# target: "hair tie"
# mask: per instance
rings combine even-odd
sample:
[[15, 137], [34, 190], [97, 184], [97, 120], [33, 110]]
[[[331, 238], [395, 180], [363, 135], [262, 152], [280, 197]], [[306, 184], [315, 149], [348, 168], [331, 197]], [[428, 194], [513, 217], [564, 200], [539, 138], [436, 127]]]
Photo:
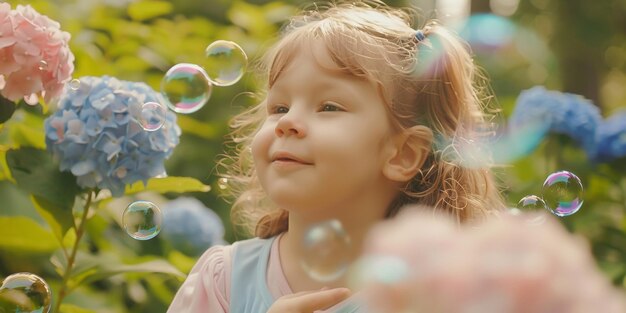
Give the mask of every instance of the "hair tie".
[[414, 35], [418, 43], [422, 41], [426, 38], [426, 36], [422, 30], [416, 30], [415, 35]]

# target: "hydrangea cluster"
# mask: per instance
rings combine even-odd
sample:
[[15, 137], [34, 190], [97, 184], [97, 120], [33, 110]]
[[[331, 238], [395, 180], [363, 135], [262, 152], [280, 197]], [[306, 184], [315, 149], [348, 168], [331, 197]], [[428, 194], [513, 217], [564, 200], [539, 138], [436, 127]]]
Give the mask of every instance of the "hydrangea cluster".
[[123, 195], [126, 184], [131, 184], [137, 181], [146, 182], [149, 178], [165, 174], [164, 162], [171, 154], [179, 142], [181, 131], [176, 122], [176, 116], [173, 112], [167, 111], [164, 125], [157, 131], [146, 132], [139, 123], [143, 104], [147, 102], [163, 103], [161, 96], [144, 83], [121, 81], [112, 77], [80, 77], [80, 86], [75, 90], [67, 86], [60, 97], [58, 110], [45, 120], [45, 139], [48, 150], [60, 161], [60, 170], [69, 171], [77, 177], [77, 182], [81, 187], [107, 189], [116, 197]]
[[190, 256], [198, 256], [208, 248], [214, 245], [226, 243], [223, 239], [224, 233], [224, 227], [222, 221], [217, 214], [205, 206], [202, 202], [195, 198], [187, 197], [181, 197], [168, 202], [161, 207], [163, 212], [163, 229], [160, 235], [178, 250]]
[[37, 103], [39, 95], [43, 95], [46, 102], [56, 99], [61, 92], [65, 83], [70, 80], [74, 67], [74, 56], [70, 50], [68, 45], [70, 34], [60, 30], [60, 24], [37, 12], [29, 5], [18, 5], [14, 11], [8, 3], [0, 3], [0, 95], [12, 101], [24, 99], [30, 104]]
[[[365, 298], [375, 312], [428, 312], [432, 313], [493, 312], [526, 313], [553, 312], [598, 312], [617, 313], [626, 312], [626, 300], [597, 267], [587, 244], [567, 231], [553, 218], [544, 213], [540, 215], [524, 213], [518, 216], [507, 214], [476, 225], [470, 225], [459, 228], [453, 220], [432, 214], [431, 209], [405, 209], [397, 218], [381, 223], [369, 233], [365, 247], [365, 255], [370, 258], [361, 272], [374, 276], [364, 279]], [[541, 224], [528, 224], [538, 216], [545, 221]]]
[[622, 112], [615, 114], [607, 119], [601, 124], [598, 126], [596, 134], [596, 144], [591, 154], [592, 158], [595, 162], [601, 162], [608, 161], [626, 156], [626, 111], [622, 111]]
[[510, 126], [515, 129], [530, 124], [538, 124], [546, 127], [548, 131], [558, 133], [566, 134], [581, 144], [586, 151], [592, 151], [595, 144], [595, 138], [596, 130], [602, 119], [599, 109], [590, 101], [578, 95], [547, 90], [541, 86], [537, 86], [530, 89], [523, 91], [519, 96], [514, 110], [510, 119]]

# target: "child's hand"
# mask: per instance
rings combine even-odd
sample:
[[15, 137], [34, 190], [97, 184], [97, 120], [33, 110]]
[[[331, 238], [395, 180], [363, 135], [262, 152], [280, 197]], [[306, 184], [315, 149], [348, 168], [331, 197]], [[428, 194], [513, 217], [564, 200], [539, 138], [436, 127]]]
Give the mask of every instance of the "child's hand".
[[313, 313], [314, 311], [327, 309], [349, 297], [351, 294], [350, 290], [346, 288], [338, 288], [330, 289], [322, 288], [321, 290], [305, 291], [281, 297], [271, 306], [267, 313]]

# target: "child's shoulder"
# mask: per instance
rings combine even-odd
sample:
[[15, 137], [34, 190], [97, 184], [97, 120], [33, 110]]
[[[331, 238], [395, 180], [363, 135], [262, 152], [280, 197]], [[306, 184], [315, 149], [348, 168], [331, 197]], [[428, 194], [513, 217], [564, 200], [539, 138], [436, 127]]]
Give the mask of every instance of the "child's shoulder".
[[198, 272], [207, 272], [215, 274], [215, 273], [228, 274], [230, 266], [230, 262], [232, 253], [232, 245], [215, 245], [206, 250], [198, 260], [195, 265], [191, 272], [191, 273]]
[[275, 237], [267, 238], [267, 239], [256, 237], [248, 239], [247, 239], [234, 242], [230, 247], [231, 251], [235, 250], [248, 249], [261, 249], [263, 246], [270, 245], [273, 241]]
[[235, 242], [229, 248], [228, 254], [230, 254], [229, 259], [233, 262], [233, 266], [237, 267], [237, 264], [248, 263], [247, 261], [253, 260], [260, 261], [265, 261], [269, 256], [271, 248], [275, 238], [273, 237], [266, 239], [257, 237]]
[[235, 254], [239, 255], [244, 254], [258, 254], [265, 248], [271, 246], [274, 238], [263, 239], [256, 237], [248, 239], [237, 241], [229, 245], [215, 245], [206, 250], [197, 262], [196, 266], [202, 266], [205, 270], [209, 269], [213, 272], [218, 271], [222, 271], [225, 269], [230, 269], [230, 265]]

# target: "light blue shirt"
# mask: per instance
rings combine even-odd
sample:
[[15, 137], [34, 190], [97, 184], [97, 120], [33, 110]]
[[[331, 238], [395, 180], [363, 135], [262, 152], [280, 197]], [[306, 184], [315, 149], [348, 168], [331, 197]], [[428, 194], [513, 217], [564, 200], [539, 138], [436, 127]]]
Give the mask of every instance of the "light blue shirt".
[[[270, 256], [272, 244], [277, 237], [273, 237], [268, 239], [255, 238], [238, 242], [233, 250], [230, 295], [230, 313], [265, 313], [271, 306], [275, 300], [272, 296], [267, 286], [267, 276], [268, 261]], [[354, 313], [363, 312], [363, 310], [359, 310], [360, 305], [352, 301], [345, 301], [332, 310], [332, 312], [343, 313]]]

